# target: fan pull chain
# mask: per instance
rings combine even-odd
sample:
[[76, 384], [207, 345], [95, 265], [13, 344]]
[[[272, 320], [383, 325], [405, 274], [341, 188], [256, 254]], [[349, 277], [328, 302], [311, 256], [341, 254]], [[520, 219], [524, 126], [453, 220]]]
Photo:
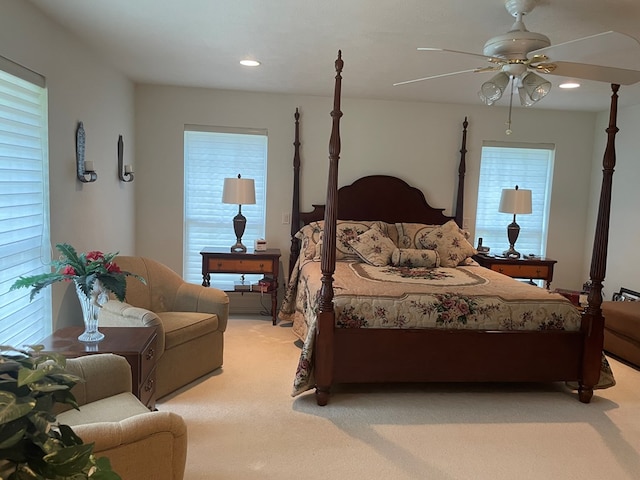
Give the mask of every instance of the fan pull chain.
[[511, 76], [511, 84], [510, 99], [509, 106], [508, 121], [506, 122], [507, 128], [505, 132], [507, 136], [512, 134], [511, 125], [512, 121], [511, 120], [512, 111], [513, 95], [515, 83], [515, 79], [514, 76]]

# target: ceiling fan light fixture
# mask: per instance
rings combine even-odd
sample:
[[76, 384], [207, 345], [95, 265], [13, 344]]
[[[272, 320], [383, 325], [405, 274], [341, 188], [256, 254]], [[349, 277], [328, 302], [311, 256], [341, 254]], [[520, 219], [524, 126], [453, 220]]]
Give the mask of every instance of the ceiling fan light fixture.
[[[492, 103], [500, 99], [509, 82], [510, 78], [507, 74], [503, 72], [499, 72], [489, 80], [481, 85], [480, 92], [486, 99]], [[483, 101], [488, 104], [484, 99]]]
[[522, 78], [522, 86], [530, 100], [536, 103], [547, 95], [551, 89], [551, 83], [542, 77], [532, 72], [530, 72]]
[[518, 87], [518, 92], [521, 106], [528, 107], [534, 105], [536, 102], [531, 99], [524, 88], [521, 86]]
[[481, 100], [485, 105], [490, 106], [494, 104], [494, 101], [493, 101], [489, 99], [484, 95], [482, 91], [478, 91], [478, 95]]

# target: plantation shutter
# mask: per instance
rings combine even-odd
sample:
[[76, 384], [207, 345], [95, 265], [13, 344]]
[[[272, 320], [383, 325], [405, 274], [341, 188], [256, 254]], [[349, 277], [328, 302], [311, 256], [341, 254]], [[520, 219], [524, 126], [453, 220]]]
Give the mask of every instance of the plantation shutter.
[[51, 333], [52, 323], [51, 288], [44, 289], [30, 302], [30, 289], [8, 290], [19, 276], [28, 276], [51, 271], [50, 262], [48, 150], [47, 95], [44, 77], [0, 56], [0, 344], [20, 347], [26, 344], [35, 344]]
[[517, 184], [519, 188], [532, 190], [532, 214], [516, 215], [516, 221], [520, 227], [520, 233], [515, 248], [524, 255], [528, 254], [545, 255], [547, 236], [553, 166], [554, 146], [549, 144], [519, 144], [495, 142], [485, 142], [482, 148], [475, 231], [475, 245], [479, 238], [483, 238], [483, 245], [491, 248], [490, 254], [499, 254], [508, 249], [507, 227], [513, 220], [513, 215], [498, 212], [502, 189], [507, 188], [513, 189]]
[[238, 205], [222, 204], [222, 197], [224, 179], [240, 176], [255, 181], [256, 205], [242, 205], [242, 213], [247, 219], [245, 232], [241, 242], [251, 250], [255, 239], [265, 237], [267, 142], [267, 131], [262, 129], [241, 129], [187, 125], [184, 134], [184, 168], [185, 172], [184, 197], [185, 210], [184, 215], [184, 257], [183, 274], [186, 281], [200, 284], [202, 280], [202, 258], [199, 252], [206, 247], [215, 247], [229, 250], [236, 241], [233, 225], [233, 217], [238, 214]]

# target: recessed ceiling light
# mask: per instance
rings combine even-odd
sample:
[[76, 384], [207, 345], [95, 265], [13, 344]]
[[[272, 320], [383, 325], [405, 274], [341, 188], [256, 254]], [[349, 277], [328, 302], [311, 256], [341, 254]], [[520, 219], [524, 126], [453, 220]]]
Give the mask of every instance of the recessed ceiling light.
[[246, 66], [252, 67], [256, 67], [260, 65], [260, 62], [255, 60], [241, 60], [240, 63], [241, 65]]
[[580, 87], [580, 84], [575, 82], [567, 82], [560, 84], [559, 87], [565, 89], [572, 89]]

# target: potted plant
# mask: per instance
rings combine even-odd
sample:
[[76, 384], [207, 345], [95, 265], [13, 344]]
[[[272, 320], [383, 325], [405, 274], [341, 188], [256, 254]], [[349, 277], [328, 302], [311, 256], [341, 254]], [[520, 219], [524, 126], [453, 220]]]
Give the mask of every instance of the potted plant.
[[82, 379], [65, 371], [66, 361], [64, 356], [54, 353], [43, 353], [40, 346], [28, 347], [23, 350], [0, 345], [0, 480], [59, 480], [66, 479], [119, 480], [120, 476], [112, 470], [107, 457], [96, 458], [93, 454], [93, 444], [84, 444], [69, 425], [57, 424], [54, 408], [55, 403], [68, 404], [78, 409], [77, 403], [70, 389]]
[[145, 279], [136, 274], [121, 270], [114, 260], [118, 253], [105, 253], [98, 251], [92, 251], [85, 253], [79, 253], [70, 245], [66, 243], [56, 244], [61, 256], [52, 262], [55, 271], [31, 276], [21, 277], [13, 284], [10, 290], [21, 288], [31, 288], [30, 300], [44, 288], [57, 282], [74, 282], [77, 295], [81, 305], [85, 327], [85, 332], [78, 337], [80, 341], [91, 343], [97, 342], [103, 339], [104, 335], [98, 331], [98, 315], [100, 307], [108, 298], [109, 291], [120, 301], [124, 301], [126, 294], [126, 277], [131, 276], [146, 284]]

